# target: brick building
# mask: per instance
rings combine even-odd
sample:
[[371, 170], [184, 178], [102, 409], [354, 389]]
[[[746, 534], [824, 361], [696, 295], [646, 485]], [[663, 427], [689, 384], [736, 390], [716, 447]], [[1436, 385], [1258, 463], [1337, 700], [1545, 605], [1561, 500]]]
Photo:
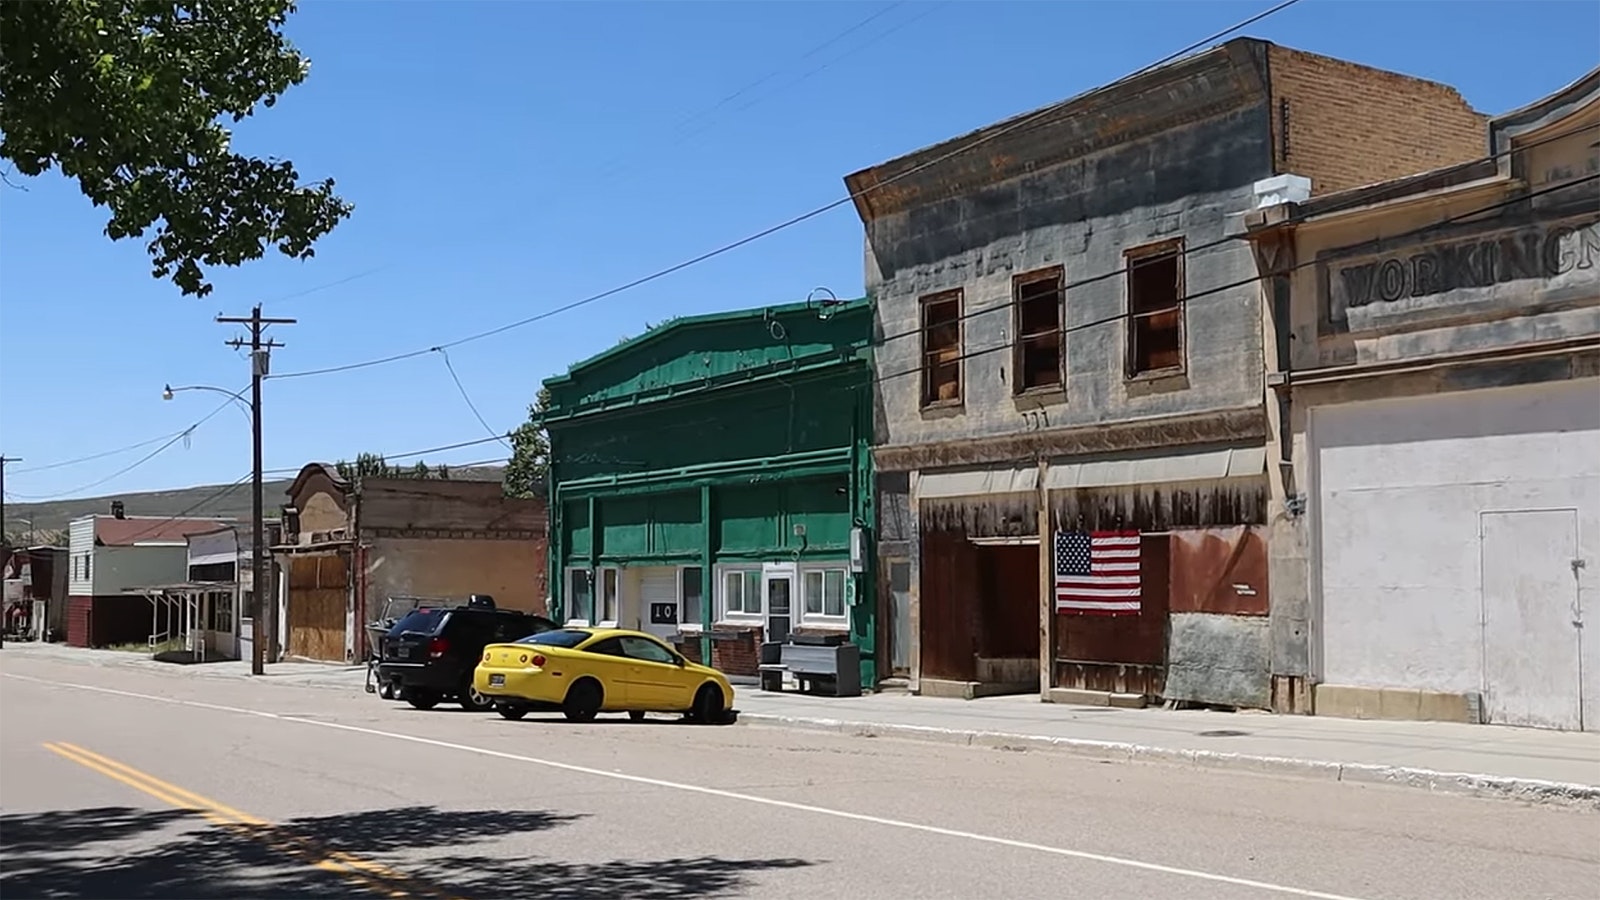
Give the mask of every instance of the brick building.
[[[1242, 231], [1259, 183], [1286, 171], [1308, 177], [1315, 194], [1481, 156], [1483, 119], [1450, 87], [1244, 38], [854, 174], [846, 179], [866, 230], [866, 281], [876, 302], [879, 565], [907, 612], [913, 689], [961, 696], [1029, 690], [1060, 700], [1115, 693], [1252, 707], [1268, 706], [1273, 672], [1302, 670], [1289, 637], [1275, 631], [1266, 568], [1268, 416], [1262, 396], [1263, 344], [1254, 259]], [[1101, 604], [1056, 597], [1056, 548], [1111, 531], [1127, 535], [1138, 562], [1116, 615], [1083, 615]]]
[[491, 594], [499, 607], [543, 614], [546, 609], [546, 514], [543, 500], [504, 497], [500, 482], [365, 477], [348, 482], [330, 465], [315, 462], [304, 467], [288, 489], [289, 503], [284, 510], [284, 542], [272, 548], [282, 568], [278, 638], [288, 656], [329, 661], [354, 661], [367, 653], [365, 623], [377, 617], [388, 597], [415, 597], [463, 600], [471, 594]]

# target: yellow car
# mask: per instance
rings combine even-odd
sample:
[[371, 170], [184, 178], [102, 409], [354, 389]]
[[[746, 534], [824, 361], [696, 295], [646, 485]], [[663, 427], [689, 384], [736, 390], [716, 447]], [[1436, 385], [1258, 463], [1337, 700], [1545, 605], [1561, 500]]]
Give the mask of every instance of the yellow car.
[[569, 627], [528, 636], [515, 642], [488, 645], [475, 671], [473, 685], [478, 693], [492, 700], [498, 713], [506, 719], [520, 719], [533, 710], [561, 710], [569, 721], [590, 722], [600, 712], [627, 712], [637, 722], [650, 712], [686, 714], [690, 719], [707, 725], [733, 722], [733, 688], [721, 671], [689, 661], [658, 639], [643, 632], [612, 628]]

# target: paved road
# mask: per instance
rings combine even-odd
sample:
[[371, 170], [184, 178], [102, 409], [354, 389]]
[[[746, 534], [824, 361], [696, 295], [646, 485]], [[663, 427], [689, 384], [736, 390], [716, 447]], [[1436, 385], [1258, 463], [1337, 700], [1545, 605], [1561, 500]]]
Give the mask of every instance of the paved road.
[[1181, 897], [1186, 898], [1588, 898], [1600, 876], [1600, 813], [1383, 788], [1139, 764], [1104, 764], [1062, 756], [735, 726], [712, 728], [620, 720], [577, 726], [536, 716], [519, 723], [443, 709], [428, 712], [324, 689], [87, 667], [5, 656], [0, 650], [0, 894], [6, 897], [213, 897], [352, 896], [606, 898], [794, 897], [939, 898]]

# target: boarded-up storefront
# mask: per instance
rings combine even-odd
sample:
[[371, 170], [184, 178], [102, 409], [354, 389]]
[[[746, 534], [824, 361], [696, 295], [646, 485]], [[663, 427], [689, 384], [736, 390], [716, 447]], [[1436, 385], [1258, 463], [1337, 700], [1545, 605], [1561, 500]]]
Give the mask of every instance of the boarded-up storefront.
[[287, 609], [288, 654], [293, 657], [329, 661], [346, 661], [347, 614], [350, 594], [348, 562], [344, 554], [337, 552], [290, 556], [288, 568], [288, 588], [291, 598]]

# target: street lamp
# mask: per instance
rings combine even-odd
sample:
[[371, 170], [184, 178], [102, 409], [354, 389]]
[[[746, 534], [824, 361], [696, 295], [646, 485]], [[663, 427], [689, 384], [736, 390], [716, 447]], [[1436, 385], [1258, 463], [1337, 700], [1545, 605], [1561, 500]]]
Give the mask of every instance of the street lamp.
[[257, 369], [252, 385], [252, 399], [248, 402], [241, 396], [242, 392], [232, 392], [218, 387], [203, 385], [173, 387], [169, 384], [163, 385], [162, 400], [173, 400], [176, 393], [186, 391], [207, 391], [226, 395], [251, 421], [253, 448], [252, 493], [252, 586], [249, 610], [252, 620], [251, 636], [252, 646], [252, 675], [264, 675], [264, 628], [262, 622], [264, 608], [263, 595], [267, 582], [264, 563], [263, 478], [261, 446], [261, 429], [259, 385], [260, 373]]
[[161, 396], [164, 401], [170, 401], [174, 399], [176, 393], [188, 391], [207, 391], [221, 394], [231, 399], [236, 407], [253, 422], [251, 415], [252, 411], [248, 401], [242, 396], [243, 391], [237, 392], [231, 392], [218, 387], [203, 385], [196, 385], [173, 387], [169, 384], [165, 384]]

